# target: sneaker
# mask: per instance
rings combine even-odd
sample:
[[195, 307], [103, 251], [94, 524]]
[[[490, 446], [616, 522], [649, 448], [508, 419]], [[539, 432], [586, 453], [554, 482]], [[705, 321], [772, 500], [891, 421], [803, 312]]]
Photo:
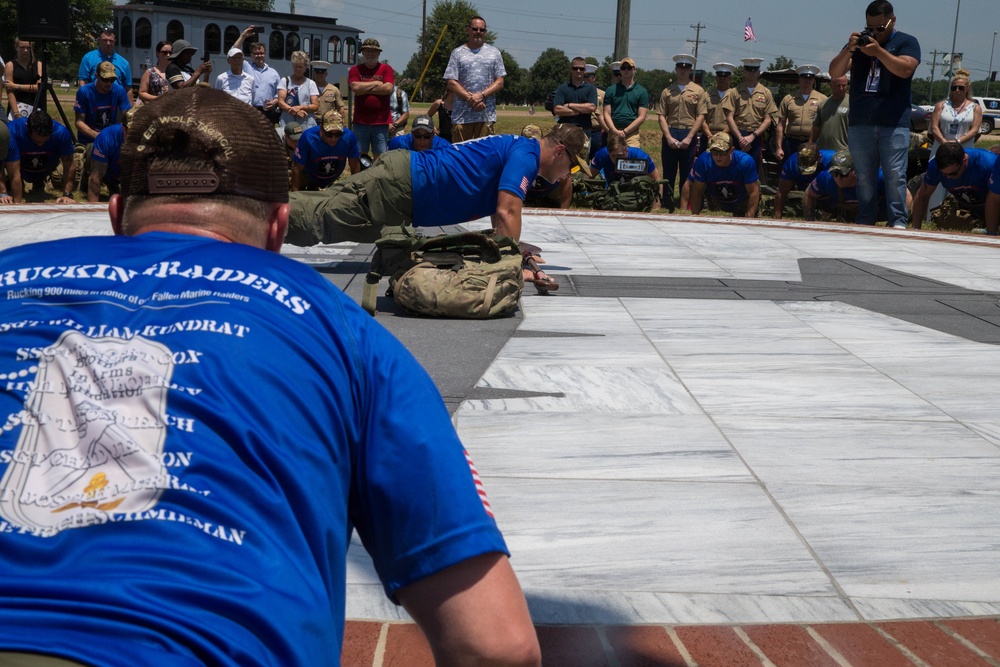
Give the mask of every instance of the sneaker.
[[906, 229], [907, 227], [906, 223], [902, 222], [896, 222], [892, 224], [892, 228], [899, 229]]

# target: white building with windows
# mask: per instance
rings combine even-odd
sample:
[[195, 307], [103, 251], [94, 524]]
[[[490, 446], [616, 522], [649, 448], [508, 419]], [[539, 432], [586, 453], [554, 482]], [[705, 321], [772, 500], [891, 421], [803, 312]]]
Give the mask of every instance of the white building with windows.
[[212, 59], [214, 71], [223, 71], [227, 66], [225, 54], [246, 27], [252, 24], [259, 29], [256, 40], [247, 39], [242, 46], [248, 58], [251, 44], [258, 40], [267, 46], [267, 63], [284, 76], [291, 75], [290, 57], [293, 52], [299, 50], [306, 52], [312, 60], [325, 60], [331, 63], [328, 80], [335, 83], [347, 76], [349, 68], [357, 63], [361, 30], [338, 24], [338, 19], [262, 11], [208, 8], [201, 4], [167, 0], [151, 0], [138, 4], [117, 5], [114, 9], [114, 24], [117, 34], [117, 52], [129, 61], [136, 86], [147, 68], [156, 62], [155, 47], [159, 41], [173, 42], [179, 39], [186, 39], [201, 52], [191, 61], [195, 64], [206, 56]]

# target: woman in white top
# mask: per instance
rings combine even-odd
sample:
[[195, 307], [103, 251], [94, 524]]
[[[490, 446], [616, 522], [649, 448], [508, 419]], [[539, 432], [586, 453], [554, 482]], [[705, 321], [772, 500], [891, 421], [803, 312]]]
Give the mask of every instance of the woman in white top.
[[969, 70], [959, 69], [952, 80], [949, 96], [935, 105], [930, 124], [930, 131], [934, 140], [932, 156], [943, 142], [958, 141], [965, 148], [973, 148], [982, 120], [982, 109], [973, 101]]
[[[931, 150], [931, 158], [935, 155], [939, 147], [944, 143], [957, 140], [964, 148], [973, 148], [982, 120], [982, 108], [972, 99], [972, 91], [969, 70], [958, 68], [951, 82], [950, 93], [947, 98], [936, 104], [932, 115], [929, 129], [934, 141]], [[932, 195], [928, 207], [927, 219], [930, 220], [931, 210], [941, 205], [947, 193], [943, 185], [939, 184]]]
[[314, 81], [305, 76], [305, 72], [310, 62], [307, 54], [302, 51], [294, 51], [290, 57], [293, 73], [291, 77], [282, 77], [278, 85], [278, 105], [282, 111], [278, 129], [279, 135], [283, 136], [283, 129], [286, 123], [294, 121], [299, 123], [304, 130], [317, 124], [313, 114], [318, 109], [319, 91]]

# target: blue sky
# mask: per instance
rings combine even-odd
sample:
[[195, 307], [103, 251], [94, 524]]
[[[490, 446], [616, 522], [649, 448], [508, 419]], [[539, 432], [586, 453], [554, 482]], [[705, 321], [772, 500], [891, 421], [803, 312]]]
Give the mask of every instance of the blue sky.
[[[796, 4], [776, 1], [757, 4], [732, 0], [705, 0], [687, 3], [667, 3], [662, 0], [632, 0], [629, 50], [640, 68], [673, 69], [672, 55], [691, 52], [695, 24], [702, 23], [698, 58], [704, 67], [721, 60], [737, 63], [740, 58], [753, 55], [763, 58], [765, 67], [781, 54], [798, 64], [817, 64], [824, 70], [852, 31], [863, 27], [866, 1], [836, 3], [807, 0]], [[496, 46], [510, 52], [522, 67], [530, 67], [545, 48], [560, 48], [569, 55], [592, 55], [601, 60], [613, 51], [617, 0], [580, 0], [555, 2], [551, 0], [471, 0], [497, 35]], [[917, 36], [924, 56], [917, 77], [931, 76], [932, 51], [950, 52], [956, 14], [959, 9], [957, 52], [965, 52], [964, 64], [977, 80], [987, 75], [994, 30], [1000, 31], [1000, 0], [900, 0], [894, 4], [900, 30]], [[422, 2], [418, 0], [366, 0], [362, 3], [333, 0], [296, 0], [296, 13], [337, 17], [341, 23], [358, 28], [381, 41], [384, 58], [401, 70], [418, 47], [416, 40], [421, 24]], [[743, 41], [743, 25], [750, 15], [757, 37], [756, 43]], [[993, 70], [1000, 70], [1000, 43], [993, 56]], [[276, 0], [275, 11], [288, 11], [288, 0]], [[428, 15], [436, 0], [428, 0]], [[941, 77], [940, 65], [934, 76]]]

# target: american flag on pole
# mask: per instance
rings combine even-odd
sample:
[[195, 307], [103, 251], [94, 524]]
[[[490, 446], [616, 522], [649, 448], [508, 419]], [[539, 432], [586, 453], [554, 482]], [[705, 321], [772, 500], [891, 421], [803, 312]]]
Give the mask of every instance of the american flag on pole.
[[750, 16], [748, 18], [745, 25], [744, 32], [744, 41], [756, 41], [755, 34], [752, 25]]

